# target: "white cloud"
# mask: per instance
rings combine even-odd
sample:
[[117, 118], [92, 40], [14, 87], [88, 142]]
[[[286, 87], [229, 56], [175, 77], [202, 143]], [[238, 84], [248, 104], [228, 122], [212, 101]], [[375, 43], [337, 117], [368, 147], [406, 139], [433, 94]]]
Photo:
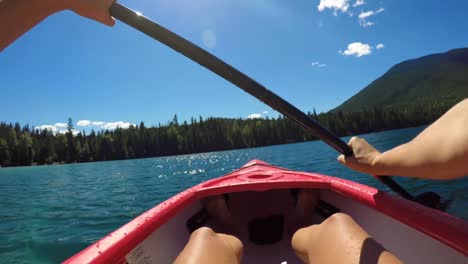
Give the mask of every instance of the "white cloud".
[[266, 114], [270, 113], [267, 111], [263, 111], [262, 114], [266, 115]]
[[359, 57], [371, 54], [372, 53], [371, 46], [367, 44], [359, 42], [356, 42], [348, 44], [347, 48], [345, 51], [341, 51], [340, 49], [339, 53], [346, 56], [350, 56], [355, 55], [353, 56]]
[[[77, 126], [86, 127], [95, 126], [104, 129], [112, 130], [118, 128], [128, 129], [131, 126], [135, 126], [135, 124], [128, 122], [122, 122], [124, 121], [113, 122], [93, 121], [87, 120], [80, 120], [77, 122]], [[35, 129], [40, 130], [48, 130], [55, 134], [63, 134], [67, 133], [67, 129], [65, 129], [68, 125], [65, 123], [56, 123], [53, 125], [43, 125], [35, 127]], [[78, 131], [72, 130], [72, 134], [76, 135], [80, 132]]]
[[361, 12], [358, 17], [360, 18], [358, 19], [365, 19], [375, 14], [375, 12], [373, 11], [368, 11], [366, 12]]
[[312, 64], [311, 65], [315, 67], [325, 67], [326, 65], [327, 64], [323, 64], [317, 61], [316, 62], [312, 62]]
[[105, 122], [99, 121], [94, 121], [90, 123], [94, 126], [102, 126], [106, 123]]
[[360, 21], [360, 25], [363, 27], [367, 27], [372, 26], [376, 23], [368, 21]]
[[[50, 131], [54, 134], [65, 134], [69, 131], [65, 129], [58, 129], [64, 127], [63, 124], [65, 123], [57, 123], [54, 125], [43, 125], [36, 127], [35, 128], [35, 129], [40, 130], [46, 130]], [[79, 134], [80, 132], [76, 130], [72, 130], [72, 134], [75, 136]], [[65, 125], [66, 127], [66, 124]]]
[[35, 127], [35, 129], [40, 130], [46, 130], [50, 131], [55, 134], [57, 131], [57, 127], [53, 125], [40, 125], [42, 126]]
[[384, 44], [380, 43], [381, 44], [376, 45], [376, 49], [379, 49], [377, 50], [384, 48], [385, 47]]
[[[65, 134], [69, 131], [67, 130], [60, 130], [58, 131], [57, 132], [57, 133], [61, 134]], [[71, 130], [73, 135], [75, 136], [79, 134], [80, 132], [73, 129], [74, 130]]]
[[333, 10], [334, 15], [337, 15], [337, 12], [340, 11], [343, 13], [347, 12], [349, 8], [349, 1], [351, 0], [320, 0], [320, 2], [317, 8], [321, 12], [325, 10], [325, 9], [329, 9]]
[[57, 128], [63, 128], [67, 127], [67, 124], [65, 123], [56, 123], [53, 125]]
[[354, 7], [360, 6], [365, 4], [365, 1], [363, 0], [358, 0], [353, 4], [353, 8]]
[[262, 117], [262, 114], [256, 113], [252, 113], [254, 114], [250, 114], [250, 115], [246, 117], [249, 119], [258, 119]]
[[77, 126], [87, 127], [88, 126], [92, 123], [91, 122], [90, 120], [80, 120], [77, 122]]
[[117, 122], [109, 122], [101, 126], [101, 128], [111, 130], [118, 128], [128, 129], [131, 126], [135, 126], [135, 124], [128, 122], [119, 121]]
[[359, 23], [362, 27], [368, 27], [373, 25], [376, 23], [367, 20], [368, 18], [384, 11], [385, 10], [384, 8], [380, 8], [379, 10], [373, 11], [361, 12], [358, 17]]

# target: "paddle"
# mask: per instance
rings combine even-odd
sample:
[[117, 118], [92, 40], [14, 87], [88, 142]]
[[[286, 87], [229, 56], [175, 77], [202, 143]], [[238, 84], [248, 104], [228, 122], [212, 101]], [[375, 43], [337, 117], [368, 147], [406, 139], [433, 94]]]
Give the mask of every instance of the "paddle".
[[[114, 2], [110, 9], [110, 14], [115, 18], [142, 32], [196, 62], [255, 97], [272, 108], [291, 119], [318, 138], [345, 156], [349, 156], [353, 155], [351, 148], [341, 139], [307, 115], [283, 99], [240, 71], [229, 65], [215, 56], [176, 34], [150, 20], [138, 13]], [[440, 196], [436, 195], [439, 199], [430, 206], [426, 202], [422, 202], [409, 193], [389, 176], [377, 176], [375, 177], [392, 190], [405, 198], [435, 208], [440, 208]]]

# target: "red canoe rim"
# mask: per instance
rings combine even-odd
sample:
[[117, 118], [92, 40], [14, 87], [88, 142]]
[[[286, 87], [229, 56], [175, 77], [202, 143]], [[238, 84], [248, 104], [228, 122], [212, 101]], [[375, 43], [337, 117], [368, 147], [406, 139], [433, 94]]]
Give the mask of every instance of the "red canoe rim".
[[339, 193], [404, 223], [430, 236], [468, 256], [468, 222], [450, 215], [389, 194], [374, 188], [354, 182], [338, 178], [313, 173], [297, 172], [276, 167], [259, 160], [252, 160], [241, 168], [225, 176], [204, 182], [182, 192], [149, 210], [120, 228], [96, 242], [63, 263], [125, 263], [125, 256], [156, 230], [189, 204], [198, 199], [209, 196], [232, 192], [245, 191], [260, 191], [278, 188], [315, 188], [328, 189]]

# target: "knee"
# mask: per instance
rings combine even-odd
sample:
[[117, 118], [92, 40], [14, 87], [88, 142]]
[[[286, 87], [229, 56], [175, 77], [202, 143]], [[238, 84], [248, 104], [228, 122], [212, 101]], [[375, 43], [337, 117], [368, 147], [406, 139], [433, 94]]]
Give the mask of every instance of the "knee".
[[344, 213], [335, 213], [324, 221], [323, 223], [325, 224], [329, 223], [338, 224], [342, 223], [344, 224], [355, 223], [352, 217]]
[[[221, 253], [226, 256], [230, 256], [238, 261], [234, 263], [239, 263], [242, 257], [243, 250], [243, 246], [242, 242], [238, 238], [231, 235], [223, 234], [214, 232], [211, 228], [205, 227], [201, 227], [196, 230], [191, 234], [187, 248], [198, 250], [202, 247], [205, 251], [201, 254], [209, 258], [214, 254]], [[218, 252], [213, 254], [213, 251]]]
[[243, 246], [242, 242], [236, 237], [231, 235], [223, 234], [214, 232], [211, 228], [207, 227], [201, 227], [196, 230], [191, 234], [190, 239], [194, 241], [205, 242], [209, 241], [213, 242], [214, 241], [218, 243], [226, 243], [233, 247], [233, 249], [240, 250], [242, 250]]
[[346, 214], [342, 213], [335, 213], [327, 219], [321, 224], [322, 228], [329, 230], [334, 229], [339, 229], [343, 231], [341, 232], [351, 232], [351, 230], [361, 230], [362, 228], [355, 221], [352, 217]]
[[190, 236], [191, 241], [193, 239], [199, 240], [197, 239], [203, 239], [215, 236], [216, 234], [211, 228], [207, 227], [201, 227], [197, 229], [190, 235]]
[[220, 240], [229, 245], [234, 252], [236, 252], [236, 255], [241, 256], [244, 248], [243, 244], [240, 239], [234, 236], [225, 234], [218, 234], [218, 236], [220, 239]]
[[293, 249], [297, 251], [303, 251], [308, 247], [313, 244], [320, 230], [320, 226], [318, 225], [310, 225], [312, 226], [305, 227], [297, 230], [292, 237], [291, 242]]

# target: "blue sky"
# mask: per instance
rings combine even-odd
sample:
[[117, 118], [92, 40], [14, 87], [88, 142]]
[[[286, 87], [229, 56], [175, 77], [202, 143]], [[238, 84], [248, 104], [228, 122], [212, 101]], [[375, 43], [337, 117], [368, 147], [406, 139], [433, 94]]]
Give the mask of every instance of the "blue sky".
[[[294, 1], [274, 0], [147, 0], [135, 1], [124, 0], [120, 2], [203, 47], [258, 81], [304, 111], [316, 108], [318, 112], [327, 111], [341, 103], [387, 71], [392, 65], [407, 59], [468, 46], [466, 10], [468, 2], [457, 0], [436, 1], [416, 0], [298, 0]], [[122, 126], [143, 121], [148, 125], [168, 122], [176, 112], [182, 121], [193, 116], [246, 117], [252, 114], [275, 116], [274, 112], [263, 104], [200, 66], [120, 22], [111, 28], [66, 11], [50, 17], [0, 53], [1, 91], [0, 120], [38, 126], [65, 122], [71, 116], [77, 129]], [[80, 122], [81, 126], [76, 123], [80, 120], [87, 120], [101, 123]]]

